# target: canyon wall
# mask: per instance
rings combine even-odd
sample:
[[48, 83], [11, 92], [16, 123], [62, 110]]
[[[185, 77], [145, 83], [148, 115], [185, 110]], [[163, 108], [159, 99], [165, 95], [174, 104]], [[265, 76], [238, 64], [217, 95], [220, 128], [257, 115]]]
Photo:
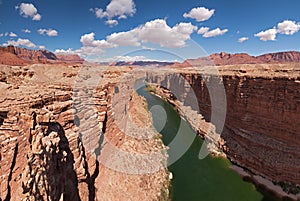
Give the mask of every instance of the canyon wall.
[[[128, 137], [124, 131], [120, 129], [115, 119], [112, 107], [112, 98], [115, 92], [115, 86], [121, 74], [125, 73], [126, 67], [119, 72], [102, 70], [90, 72], [91, 67], [86, 67], [87, 72], [83, 73], [79, 67], [56, 66], [50, 65], [35, 65], [24, 67], [1, 66], [0, 81], [0, 201], [17, 200], [116, 200], [157, 200], [163, 197], [168, 197], [168, 173], [165, 167], [151, 172], [142, 172], [149, 167], [165, 163], [167, 157], [159, 151], [164, 148], [160, 138], [140, 139]], [[143, 124], [151, 121], [144, 102], [136, 96], [127, 96], [130, 105], [126, 105], [129, 113], [137, 119], [144, 119]], [[155, 163], [151, 160], [134, 160], [133, 153], [151, 153], [155, 151], [160, 154]], [[122, 161], [118, 160], [123, 160], [130, 164], [129, 168], [142, 173], [132, 174], [122, 171]], [[108, 144], [118, 150], [122, 148], [129, 158], [122, 158], [110, 150]], [[120, 169], [108, 168], [107, 163], [119, 163]], [[101, 83], [94, 83], [92, 80], [99, 77], [103, 78]], [[125, 98], [116, 96], [115, 103]], [[92, 88], [87, 82], [93, 84]], [[120, 112], [124, 113], [124, 107]], [[134, 104], [131, 100], [139, 104]], [[139, 113], [133, 111], [142, 111]]]
[[[223, 82], [226, 94], [227, 110], [225, 124], [221, 134], [222, 139], [218, 142], [230, 160], [254, 174], [263, 176], [263, 177], [275, 182], [289, 182], [300, 185], [300, 86], [299, 65], [288, 65], [270, 66], [254, 66], [256, 65], [221, 67], [218, 69], [220, 73], [220, 78]], [[147, 79], [148, 82], [175, 89], [180, 92], [179, 96], [171, 98], [173, 102], [175, 98], [187, 97], [192, 87], [197, 96], [200, 114], [209, 122], [211, 117], [211, 111], [212, 107], [210, 98], [210, 94], [218, 90], [215, 84], [209, 92], [206, 86], [214, 79], [219, 79], [217, 75], [210, 75], [205, 73], [197, 72], [192, 69], [188, 70], [174, 70], [164, 74], [149, 73]], [[182, 87], [179, 77], [184, 77], [191, 87]], [[183, 105], [188, 105], [188, 103], [183, 103]]]

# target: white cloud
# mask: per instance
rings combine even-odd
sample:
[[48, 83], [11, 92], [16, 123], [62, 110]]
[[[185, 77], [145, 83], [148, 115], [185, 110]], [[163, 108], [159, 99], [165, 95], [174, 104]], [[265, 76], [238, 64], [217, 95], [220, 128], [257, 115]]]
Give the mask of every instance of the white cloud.
[[80, 41], [82, 43], [82, 47], [77, 50], [56, 50], [56, 52], [60, 52], [64, 53], [73, 52], [78, 54], [83, 57], [94, 55], [98, 55], [104, 52], [105, 49], [112, 48], [120, 46], [139, 46], [143, 47], [143, 43], [150, 43], [157, 44], [163, 47], [174, 48], [180, 48], [185, 46], [187, 41], [192, 33], [197, 30], [197, 27], [192, 25], [191, 23], [180, 23], [172, 27], [168, 26], [165, 20], [161, 19], [157, 19], [148, 22], [129, 31], [113, 33], [109, 35], [104, 39], [100, 40], [95, 39], [95, 33], [91, 33], [85, 34], [81, 36]]
[[28, 29], [23, 29], [22, 32], [26, 33], [30, 33], [32, 32]]
[[148, 22], [136, 28], [126, 32], [122, 32], [114, 33], [106, 37], [108, 42], [120, 46], [139, 46], [143, 43], [152, 42], [150, 43], [158, 44], [163, 47], [167, 47], [176, 48], [185, 46], [186, 40], [190, 39], [190, 35], [198, 28], [190, 23], [180, 23], [172, 27], [168, 26], [165, 20], [161, 19], [157, 19]]
[[107, 20], [105, 23], [111, 26], [115, 26], [118, 25], [118, 22], [119, 21], [115, 20], [110, 19], [111, 20]]
[[81, 44], [82, 42], [82, 46], [80, 49], [73, 51], [72, 49], [66, 50], [56, 50], [59, 51], [62, 53], [76, 53], [80, 55], [82, 57], [84, 57], [92, 55], [97, 55], [103, 53], [105, 49], [110, 48], [116, 47], [116, 45], [112, 44], [105, 40], [95, 40], [95, 33], [92, 32], [92, 33], [82, 35], [80, 39]]
[[284, 21], [279, 23], [278, 22], [277, 28], [278, 26], [277, 32], [278, 30], [278, 33], [289, 35], [293, 35], [294, 34], [300, 30], [300, 23], [296, 23], [295, 21], [287, 20]]
[[137, 34], [138, 30], [136, 29], [134, 29], [126, 32], [122, 32], [114, 33], [108, 36], [107, 37], [107, 41], [110, 43], [115, 44], [119, 46], [139, 46], [140, 44]]
[[29, 40], [27, 39], [23, 39], [19, 38], [17, 41], [11, 40], [7, 41], [7, 43], [2, 44], [5, 46], [11, 45], [16, 46], [25, 46], [31, 48], [33, 48], [37, 46]]
[[190, 18], [194, 19], [198, 22], [204, 21], [209, 19], [214, 14], [215, 10], [213, 9], [210, 10], [204, 7], [196, 7], [198, 8], [193, 8], [189, 13], [185, 13], [184, 12], [183, 17], [188, 18]]
[[204, 33], [203, 36], [205, 38], [213, 37], [222, 35], [226, 33], [227, 31], [228, 33], [228, 29], [225, 29], [221, 30], [220, 28], [216, 28], [216, 29], [211, 30]]
[[144, 56], [116, 56], [110, 61], [122, 61], [126, 62], [137, 61], [149, 61], [151, 60]]
[[198, 31], [197, 33], [201, 35], [209, 31], [209, 27], [201, 27]]
[[38, 12], [37, 9], [33, 4], [29, 3], [21, 3], [20, 6], [16, 6], [16, 9], [19, 9], [20, 13], [20, 15], [26, 18], [30, 17], [33, 19], [31, 20], [37, 21], [41, 20], [41, 16], [42, 17]]
[[239, 41], [237, 42], [242, 43], [246, 41], [250, 39], [247, 37], [242, 37], [237, 40]]
[[281, 22], [280, 21], [277, 25], [277, 29], [276, 27], [272, 27], [274, 28], [263, 31], [262, 31], [254, 35], [255, 36], [260, 38], [260, 40], [265, 41], [275, 41], [276, 39], [277, 34], [280, 33], [278, 34], [292, 35], [296, 33], [300, 30], [300, 22], [296, 23], [298, 22], [290, 20], [285, 20]]
[[62, 49], [56, 49], [54, 53], [61, 54], [73, 54], [76, 52], [71, 48], [70, 48], [66, 50]]
[[79, 48], [81, 49], [75, 50], [75, 53], [79, 54], [82, 57], [86, 57], [94, 55], [99, 55], [103, 53], [104, 52], [104, 48], [100, 47], [82, 46], [84, 47]]
[[58, 34], [58, 32], [56, 30], [52, 29], [39, 29], [38, 32], [41, 36], [42, 35], [46, 34], [51, 37], [59, 35]]
[[152, 42], [150, 43], [158, 44], [163, 47], [177, 48], [184, 47], [186, 44], [186, 40], [190, 39], [190, 35], [195, 31], [198, 30], [196, 29], [198, 28], [190, 23], [180, 23], [176, 25], [173, 27], [168, 26], [165, 20], [161, 19], [155, 19], [157, 20], [150, 21], [146, 23], [146, 24], [139, 27], [137, 29], [138, 38], [143, 42]]
[[17, 35], [15, 33], [11, 32], [9, 34], [10, 37], [17, 37]]
[[262, 31], [254, 35], [255, 37], [259, 37], [261, 39], [259, 40], [266, 41], [270, 41], [268, 40], [274, 41], [276, 40], [277, 30], [276, 28], [271, 28], [273, 29], [269, 29], [265, 31]]
[[107, 15], [106, 14], [103, 10], [104, 9], [96, 8], [94, 9], [90, 9], [90, 11], [95, 12], [96, 17], [99, 18], [103, 18]]
[[126, 19], [128, 15], [129, 16], [133, 16], [134, 15], [136, 11], [135, 4], [133, 0], [111, 0], [111, 2], [106, 6], [106, 10], [100, 9], [102, 8], [89, 9], [94, 12], [97, 18], [107, 18], [106, 24], [113, 25], [117, 25], [117, 20], [112, 21], [108, 21], [116, 17], [119, 19]]
[[6, 36], [5, 37], [7, 36], [12, 37], [18, 37], [16, 36], [18, 35], [13, 32], [4, 32], [6, 33], [2, 33], [1, 32], [0, 37]]
[[41, 15], [39, 14], [35, 14], [37, 15], [33, 15], [35, 16], [32, 18], [34, 21], [38, 21], [41, 20]]
[[39, 49], [43, 49], [41, 50], [45, 49], [45, 46], [41, 45], [40, 44]]
[[93, 33], [86, 34], [82, 36], [81, 37], [80, 41], [84, 47], [90, 47], [107, 48], [111, 48], [115, 46], [105, 40], [95, 40], [94, 35], [95, 37], [95, 33], [91, 32]]

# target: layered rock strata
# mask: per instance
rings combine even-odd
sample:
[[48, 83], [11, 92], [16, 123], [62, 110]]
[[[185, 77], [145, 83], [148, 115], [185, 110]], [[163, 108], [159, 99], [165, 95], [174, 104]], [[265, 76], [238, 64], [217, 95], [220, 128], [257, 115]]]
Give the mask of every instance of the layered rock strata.
[[[130, 70], [126, 68], [120, 71], [105, 69], [96, 70], [87, 74], [79, 67], [35, 65], [26, 67], [19, 67], [1, 66], [0, 99], [0, 187], [0, 200], [110, 200], [158, 200], [166, 194], [168, 186], [168, 171], [163, 168], [148, 173], [134, 174], [109, 168], [102, 158], [105, 152], [109, 162], [118, 162], [118, 155], [113, 155], [106, 148], [108, 143], [117, 150], [123, 149], [130, 157], [131, 153], [159, 152], [161, 156], [157, 163], [163, 164], [167, 157], [159, 151], [164, 148], [160, 139], [156, 137], [138, 140], [134, 137], [128, 137], [126, 133], [120, 129], [115, 120], [112, 109], [112, 98], [115, 92], [115, 87], [120, 76]], [[137, 96], [129, 96], [128, 114], [137, 116], [133, 119], [144, 119], [140, 124], [150, 123], [151, 119], [145, 108], [145, 103]], [[139, 164], [134, 160], [126, 159], [133, 164], [130, 168], [136, 168], [137, 171], [153, 165], [152, 161], [143, 161]], [[101, 77], [102, 81], [91, 87], [88, 83], [93, 83], [95, 77]], [[139, 106], [143, 108], [143, 113], [137, 113]], [[158, 135], [153, 130], [153, 135]], [[91, 70], [87, 66], [85, 70]], [[69, 76], [65, 76], [67, 71]], [[119, 165], [123, 165], [121, 160]]]
[[[300, 115], [300, 66], [296, 64], [289, 64], [283, 65], [250, 65], [219, 67], [219, 74], [206, 74], [210, 70], [204, 69], [200, 69], [172, 70], [165, 74], [148, 73], [148, 82], [164, 86], [160, 91], [164, 93], [166, 98], [174, 105], [188, 107], [189, 103], [183, 102], [187, 99], [181, 97], [187, 97], [192, 87], [197, 97], [199, 112], [204, 118], [206, 122], [211, 122], [211, 114], [212, 106], [210, 97], [210, 93], [216, 93], [218, 86], [214, 85], [209, 92], [207, 86], [211, 84], [212, 80], [217, 79], [223, 82], [226, 95], [226, 117], [221, 134], [221, 139], [214, 143], [223, 149], [230, 160], [255, 175], [259, 175], [274, 182], [279, 183], [293, 184], [296, 189], [300, 182]], [[190, 85], [190, 87], [183, 87], [179, 83], [182, 76]], [[172, 89], [176, 88], [180, 96], [175, 97], [170, 91], [164, 88]], [[197, 131], [206, 130], [201, 123]], [[186, 119], [192, 124], [194, 123], [187, 118]], [[289, 197], [297, 199], [294, 195]], [[209, 138], [210, 134], [206, 133]]]

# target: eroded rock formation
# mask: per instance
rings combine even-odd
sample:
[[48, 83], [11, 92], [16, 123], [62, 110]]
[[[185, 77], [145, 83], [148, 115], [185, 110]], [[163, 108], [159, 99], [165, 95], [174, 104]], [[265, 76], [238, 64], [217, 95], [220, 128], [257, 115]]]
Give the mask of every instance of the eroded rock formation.
[[232, 54], [224, 52], [212, 54], [206, 57], [202, 57], [195, 59], [189, 59], [185, 61], [182, 63], [177, 63], [172, 66], [175, 67], [180, 67], [203, 66], [211, 65], [222, 66], [226, 65], [249, 64], [265, 64], [270, 63], [274, 64], [279, 63], [295, 63], [300, 61], [300, 52], [292, 51], [287, 51], [289, 52], [284, 52], [270, 53], [257, 56], [252, 56], [246, 53], [240, 53]]
[[19, 65], [23, 66], [29, 64], [39, 63], [46, 64], [50, 64], [52, 63], [57, 64], [62, 63], [81, 64], [85, 61], [82, 59], [77, 55], [65, 55], [59, 54], [57, 55], [47, 50], [30, 50], [25, 48], [21, 48], [12, 46], [8, 46], [6, 47], [0, 47], [0, 64], [11, 65]]
[[[115, 85], [122, 74], [130, 70], [124, 67], [122, 71], [96, 70], [89, 73], [90, 68], [86, 66], [87, 74], [80, 73], [81, 68], [70, 66], [35, 65], [26, 67], [19, 67], [1, 66], [0, 99], [0, 192], [0, 200], [118, 200], [158, 200], [161, 196], [161, 189], [168, 189], [168, 171], [164, 168], [147, 174], [141, 170], [154, 165], [163, 164], [167, 157], [161, 154], [160, 149], [164, 148], [159, 138], [145, 139], [137, 139], [127, 136], [116, 123], [112, 109], [112, 98], [115, 91]], [[107, 167], [100, 157], [107, 157], [108, 162], [114, 163], [118, 162], [118, 155], [110, 154], [107, 144], [130, 153], [142, 153], [155, 151], [161, 155], [156, 164], [151, 160], [147, 161], [123, 158], [120, 163], [124, 160], [131, 164], [131, 168], [142, 171], [142, 174], [131, 174]], [[131, 97], [137, 104], [128, 105], [128, 112], [133, 111], [132, 115], [141, 115], [134, 112], [136, 107], [142, 107], [144, 118], [136, 117], [136, 119], [144, 119], [145, 123], [151, 123], [145, 108], [145, 103], [137, 97]], [[102, 77], [104, 81], [91, 87], [87, 84], [94, 83], [92, 79]], [[68, 72], [71, 76], [66, 76], [64, 72]]]
[[[244, 168], [255, 175], [259, 175], [277, 183], [283, 182], [292, 183], [295, 185], [300, 185], [300, 92], [300, 76], [299, 72], [300, 66], [297, 64], [279, 65], [255, 65], [219, 67], [220, 77], [224, 84], [226, 94], [227, 110], [224, 128], [221, 133], [221, 138], [217, 143], [224, 151], [230, 160]], [[218, 85], [213, 85], [209, 92], [206, 84], [211, 84], [213, 79], [218, 79], [216, 74], [207, 74], [207, 71], [196, 71], [195, 69], [188, 72], [182, 70], [174, 71], [164, 74], [148, 73], [148, 82], [164, 86], [164, 88], [175, 89], [179, 96], [175, 97], [166, 90], [162, 89], [167, 98], [171, 103], [177, 100], [187, 100], [181, 97], [187, 97], [190, 92], [190, 87], [182, 87], [180, 77], [184, 77], [194, 91], [197, 97], [200, 114], [205, 118], [206, 122], [210, 122], [212, 106], [210, 97], [210, 93], [216, 93]], [[188, 107], [189, 103], [182, 103]]]

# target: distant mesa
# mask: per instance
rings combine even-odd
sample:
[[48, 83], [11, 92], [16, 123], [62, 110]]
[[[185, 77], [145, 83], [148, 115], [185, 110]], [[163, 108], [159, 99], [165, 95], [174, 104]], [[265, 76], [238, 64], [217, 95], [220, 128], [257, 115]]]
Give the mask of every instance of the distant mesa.
[[[181, 63], [177, 62], [148, 61], [119, 61], [108, 63], [100, 63], [104, 65], [117, 66], [139, 66], [162, 67], [173, 67], [180, 68], [198, 66], [208, 66], [212, 65], [221, 66], [227, 65], [248, 64], [278, 63], [287, 63], [300, 62], [300, 52], [294, 51], [288, 51], [284, 52], [270, 53], [257, 56], [252, 56], [246, 53], [240, 53], [232, 54], [224, 52], [218, 53], [213, 54], [207, 57], [202, 57], [195, 59], [188, 59]], [[86, 61], [78, 56], [80, 55], [72, 54], [55, 54], [47, 50], [30, 50], [25, 48], [21, 48], [12, 46], [5, 47], [0, 47], [0, 64], [11, 65], [25, 65], [38, 63], [45, 64], [82, 64]]]
[[171, 62], [149, 61], [132, 61], [128, 62], [124, 61], [120, 61], [109, 63], [109, 65], [114, 66], [142, 66], [165, 67], [170, 67], [181, 68], [197, 66], [209, 66], [213, 65], [220, 66], [228, 65], [247, 64], [282, 63], [291, 63], [300, 62], [300, 52], [294, 51], [289, 51], [287, 52], [270, 53], [257, 56], [252, 56], [246, 53], [242, 53], [232, 54], [224, 52], [212, 54], [207, 57], [202, 57], [195, 59], [187, 59], [181, 63], [177, 62]]
[[85, 61], [77, 55], [69, 55], [55, 54], [47, 50], [30, 50], [25, 48], [21, 48], [12, 46], [9, 46], [5, 47], [0, 47], [0, 64], [11, 65], [24, 65], [40, 63], [43, 64], [76, 64], [81, 64]]
[[79, 57], [79, 55], [75, 54], [56, 54], [56, 58], [61, 61], [65, 62], [76, 63], [83, 63], [85, 60]]
[[202, 57], [195, 59], [190, 59], [186, 60], [182, 63], [178, 64], [175, 64], [176, 67], [182, 67], [203, 66], [212, 65], [221, 66], [226, 65], [247, 64], [253, 64], [274, 63], [287, 63], [300, 62], [300, 52], [293, 51], [289, 51], [287, 52], [281, 52], [264, 54], [259, 56], [252, 56], [248, 54], [244, 53], [231, 54], [223, 52], [213, 54], [207, 57]]

